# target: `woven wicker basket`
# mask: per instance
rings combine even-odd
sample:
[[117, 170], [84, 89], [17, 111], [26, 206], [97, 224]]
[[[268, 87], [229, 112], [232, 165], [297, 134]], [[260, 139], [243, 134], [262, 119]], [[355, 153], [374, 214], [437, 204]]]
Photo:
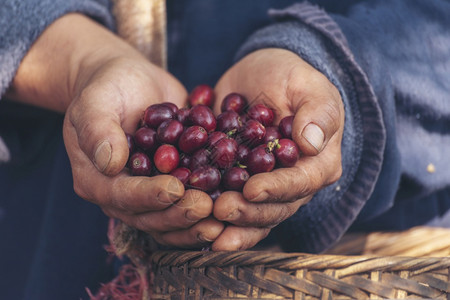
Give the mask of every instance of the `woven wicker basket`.
[[[387, 233], [372, 240], [373, 248], [368, 241], [370, 236], [353, 238], [342, 242], [330, 251], [336, 252], [340, 249], [351, 249], [354, 253], [364, 239], [365, 251], [375, 254], [351, 255], [340, 255], [330, 254], [316, 255], [267, 251], [216, 252], [206, 251], [163, 251], [155, 253], [152, 258], [155, 266], [155, 274], [152, 299], [314, 299], [450, 299], [450, 231], [419, 228], [405, 233]], [[401, 256], [404, 252], [412, 251], [412, 248], [424, 248], [420, 255], [436, 255], [435, 257]], [[432, 240], [438, 252], [427, 250], [426, 244], [420, 245], [417, 240]], [[388, 248], [401, 255], [379, 255], [375, 249], [386, 252]], [[397, 249], [392, 249], [394, 243], [398, 245]]]

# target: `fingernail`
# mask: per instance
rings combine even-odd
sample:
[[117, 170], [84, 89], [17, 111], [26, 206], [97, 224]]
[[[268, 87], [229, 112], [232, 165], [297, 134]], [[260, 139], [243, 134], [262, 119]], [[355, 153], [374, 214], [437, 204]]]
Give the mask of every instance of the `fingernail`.
[[324, 141], [324, 134], [321, 128], [313, 123], [309, 123], [304, 129], [302, 133], [302, 135], [317, 151], [321, 151]]
[[251, 199], [248, 200], [251, 202], [260, 202], [266, 200], [268, 197], [268, 193], [264, 191], [262, 192], [257, 196]]
[[182, 187], [180, 183], [176, 178], [172, 178], [169, 182], [167, 186], [167, 193], [173, 197], [179, 198], [181, 195], [182, 190], [181, 187]]
[[201, 218], [199, 217], [195, 214], [195, 213], [190, 210], [187, 210], [185, 213], [185, 218], [190, 222], [196, 222]]
[[94, 159], [94, 164], [99, 171], [103, 173], [109, 164], [110, 161], [112, 156], [112, 149], [110, 143], [107, 141], [103, 141], [97, 148], [95, 152]]
[[208, 243], [215, 241], [214, 240], [206, 238], [204, 235], [199, 233], [197, 236], [197, 240], [203, 243], [205, 242], [209, 242]]

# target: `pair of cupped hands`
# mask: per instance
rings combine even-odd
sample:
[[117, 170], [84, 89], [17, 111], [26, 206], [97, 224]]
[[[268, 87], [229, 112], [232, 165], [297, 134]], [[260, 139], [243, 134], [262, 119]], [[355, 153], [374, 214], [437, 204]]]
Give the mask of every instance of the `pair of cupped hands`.
[[[249, 179], [242, 192], [224, 192], [215, 202], [204, 192], [197, 190], [185, 190], [181, 182], [169, 175], [149, 177], [131, 176], [125, 168], [129, 154], [125, 133], [134, 133], [144, 110], [151, 104], [169, 101], [182, 108], [187, 105], [187, 91], [174, 76], [153, 64], [117, 36], [87, 18], [77, 14], [69, 14], [57, 20], [40, 36], [24, 59], [14, 82], [15, 98], [24, 102], [33, 103], [65, 113], [63, 136], [72, 169], [75, 191], [79, 196], [100, 206], [105, 214], [152, 235], [158, 243], [175, 247], [192, 248], [210, 245], [212, 250], [241, 250], [251, 248], [268, 235], [271, 229], [294, 214], [300, 207], [310, 201], [315, 192], [337, 180], [341, 174], [341, 144], [344, 121], [344, 109], [339, 93], [327, 78], [291, 51], [279, 49], [264, 49], [250, 53], [225, 72], [215, 86], [216, 100], [214, 112], [219, 114], [221, 99], [230, 92], [238, 92], [250, 99], [256, 99], [258, 95], [265, 94], [265, 104], [273, 108], [276, 114], [275, 124], [287, 115], [295, 115], [293, 126], [293, 139], [298, 145], [302, 155], [294, 167], [277, 169], [269, 173], [256, 174]], [[45, 76], [37, 72], [40, 65], [49, 72]], [[26, 80], [34, 79], [35, 88]]]

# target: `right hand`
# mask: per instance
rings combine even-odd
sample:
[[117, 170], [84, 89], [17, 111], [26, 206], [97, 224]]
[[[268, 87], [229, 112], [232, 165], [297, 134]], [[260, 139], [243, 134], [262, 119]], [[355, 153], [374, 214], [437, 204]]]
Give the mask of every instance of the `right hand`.
[[66, 148], [72, 168], [74, 189], [79, 196], [100, 206], [106, 215], [121, 220], [126, 224], [149, 233], [160, 243], [180, 247], [195, 247], [215, 239], [223, 229], [223, 224], [210, 218], [213, 205], [209, 195], [198, 191], [185, 191], [180, 181], [169, 175], [150, 177], [132, 176], [124, 169], [129, 153], [125, 132], [134, 134], [144, 110], [153, 103], [171, 101], [181, 107], [186, 105], [187, 93], [183, 86], [170, 74], [151, 63], [136, 50], [119, 38], [87, 17], [77, 14], [68, 14], [53, 22], [33, 44], [20, 66], [10, 90], [11, 97], [17, 101], [40, 106], [65, 113], [63, 133]]

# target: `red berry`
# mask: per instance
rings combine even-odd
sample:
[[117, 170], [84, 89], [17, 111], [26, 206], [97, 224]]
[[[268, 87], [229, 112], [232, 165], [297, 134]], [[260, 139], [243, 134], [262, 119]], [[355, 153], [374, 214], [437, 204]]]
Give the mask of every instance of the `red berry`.
[[170, 176], [171, 175], [177, 178], [184, 184], [185, 184], [188, 182], [191, 172], [188, 168], [182, 167], [180, 167], [170, 172]]
[[209, 150], [205, 148], [201, 148], [194, 152], [194, 153], [191, 158], [189, 166], [190, 171], [191, 170], [195, 170], [203, 166], [209, 165], [210, 161], [210, 152]]
[[251, 119], [243, 126], [241, 130], [238, 134], [237, 141], [238, 139], [239, 143], [248, 145], [251, 147], [261, 144], [264, 140], [265, 134], [266, 134], [266, 130], [264, 126], [259, 122], [255, 120]]
[[178, 112], [178, 108], [176, 104], [169, 102], [165, 102], [161, 103], [161, 104], [166, 106], [170, 108], [175, 114]]
[[215, 143], [211, 150], [211, 164], [223, 169], [229, 168], [235, 163], [237, 154], [238, 145], [235, 139], [229, 138], [224, 138]]
[[221, 111], [224, 112], [230, 110], [235, 112], [239, 114], [242, 114], [245, 110], [248, 105], [248, 101], [247, 100], [244, 96], [237, 93], [229, 93], [223, 100], [221, 104]]
[[222, 191], [219, 189], [217, 189], [209, 193], [209, 195], [213, 201], [217, 200], [217, 198], [221, 195]]
[[248, 146], [243, 144], [239, 144], [238, 147], [236, 160], [242, 165], [246, 165], [246, 162], [249, 154], [251, 150]]
[[150, 176], [151, 174], [152, 168], [152, 164], [150, 159], [145, 153], [141, 152], [135, 152], [135, 153], [131, 155], [128, 165], [129, 166], [131, 170], [131, 174], [134, 176]]
[[178, 110], [176, 116], [177, 120], [183, 124], [185, 126], [189, 126], [189, 117], [190, 109], [188, 108], [182, 108]]
[[136, 145], [135, 147], [135, 144], [133, 135], [126, 133], [125, 133], [127, 141], [129, 152], [129, 156], [130, 156], [134, 153]]
[[190, 109], [189, 118], [190, 123], [196, 125], [203, 127], [207, 132], [211, 132], [215, 130], [216, 128], [216, 119], [212, 111], [208, 106], [202, 105], [196, 105]]
[[210, 148], [216, 144], [217, 142], [223, 138], [226, 138], [227, 136], [226, 134], [220, 131], [214, 131], [209, 134], [207, 144], [206, 146], [209, 148]]
[[245, 169], [238, 167], [235, 167], [231, 168], [225, 172], [222, 178], [222, 183], [225, 189], [227, 190], [242, 191], [243, 187], [248, 179], [250, 177], [248, 173]]
[[157, 139], [156, 132], [154, 129], [147, 127], [141, 127], [135, 132], [134, 139], [136, 146], [143, 150], [147, 152], [153, 152], [156, 148], [158, 144]]
[[287, 116], [282, 119], [279, 124], [279, 129], [281, 133], [284, 138], [292, 139], [292, 126], [294, 118], [294, 116]]
[[275, 163], [275, 158], [273, 154], [267, 146], [267, 145], [263, 144], [258, 146], [251, 151], [247, 159], [247, 166], [248, 170], [251, 175], [264, 172], [269, 172], [274, 169]]
[[289, 139], [274, 140], [275, 146], [273, 151], [276, 158], [277, 164], [281, 167], [290, 167], [294, 166], [297, 161], [299, 157], [299, 149], [295, 142]]
[[195, 87], [190, 94], [188, 99], [190, 106], [194, 106], [199, 104], [209, 106], [207, 107], [212, 107], [214, 103], [215, 97], [214, 91], [210, 86], [203, 84]]
[[178, 146], [181, 151], [189, 154], [202, 147], [206, 144], [208, 138], [208, 134], [204, 128], [200, 126], [194, 125], [195, 126], [188, 127], [181, 135], [178, 142]]
[[218, 188], [220, 183], [221, 177], [219, 170], [213, 167], [209, 166], [204, 166], [192, 172], [189, 179], [189, 186], [200, 189], [206, 192], [211, 192]]
[[175, 114], [171, 108], [166, 105], [162, 104], [156, 104], [149, 106], [145, 111], [143, 117], [143, 123], [149, 127], [156, 129], [161, 123], [167, 120], [175, 118]]
[[178, 141], [184, 129], [182, 123], [176, 120], [166, 120], [158, 127], [157, 132], [157, 137], [160, 142], [175, 145]]
[[179, 163], [179, 152], [173, 145], [165, 144], [159, 147], [156, 151], [154, 155], [154, 163], [156, 167], [160, 172], [165, 173], [169, 173], [175, 169], [176, 169]]
[[242, 123], [239, 114], [233, 111], [229, 110], [222, 113], [218, 115], [217, 120], [217, 130], [220, 131], [227, 133], [233, 132], [233, 133], [238, 131], [242, 127]]
[[264, 143], [267, 144], [267, 143], [275, 140], [276, 139], [281, 139], [282, 137], [282, 136], [277, 126], [270, 126], [270, 127], [266, 127], [266, 133], [264, 139]]
[[274, 114], [273, 110], [262, 104], [256, 104], [256, 105], [250, 108], [249, 107], [248, 114], [249, 118], [252, 119], [259, 121], [262, 124], [267, 127], [272, 126], [274, 118]]

